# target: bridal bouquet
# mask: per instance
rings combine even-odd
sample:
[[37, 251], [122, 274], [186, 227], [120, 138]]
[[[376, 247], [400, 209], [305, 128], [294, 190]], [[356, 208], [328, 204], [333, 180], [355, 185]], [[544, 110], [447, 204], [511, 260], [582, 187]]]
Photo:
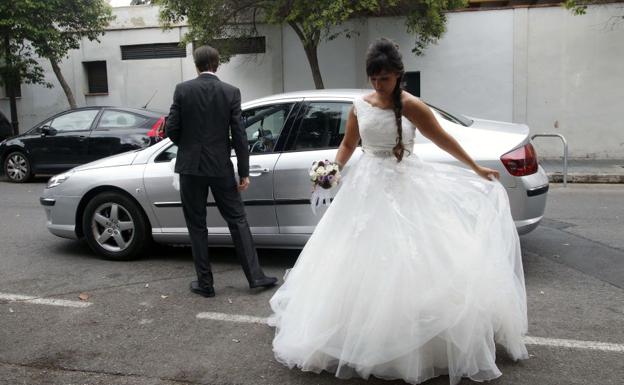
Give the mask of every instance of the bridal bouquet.
[[331, 195], [329, 190], [334, 187], [339, 183], [341, 176], [338, 164], [327, 160], [314, 162], [309, 171], [310, 179], [313, 184], [313, 189], [310, 202], [313, 213], [316, 215], [316, 208], [322, 205], [328, 206], [331, 202]]

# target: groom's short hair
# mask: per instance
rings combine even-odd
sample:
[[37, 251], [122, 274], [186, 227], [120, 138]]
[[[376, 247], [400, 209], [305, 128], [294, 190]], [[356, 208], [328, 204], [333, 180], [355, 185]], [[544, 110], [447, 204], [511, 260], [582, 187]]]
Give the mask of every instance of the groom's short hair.
[[214, 48], [208, 45], [202, 45], [194, 50], [193, 54], [194, 60], [195, 65], [200, 72], [209, 71], [215, 72], [218, 67], [219, 61], [219, 52]]

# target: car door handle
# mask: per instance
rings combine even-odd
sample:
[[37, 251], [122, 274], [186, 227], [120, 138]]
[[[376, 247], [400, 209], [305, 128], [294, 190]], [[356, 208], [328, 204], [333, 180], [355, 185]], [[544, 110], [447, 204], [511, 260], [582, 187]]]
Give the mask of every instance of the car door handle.
[[250, 176], [259, 176], [262, 174], [271, 172], [270, 171], [270, 169], [259, 166], [251, 166], [249, 170], [250, 174]]
[[78, 141], [83, 141], [87, 139], [87, 136], [80, 135], [79, 137], [78, 135]]

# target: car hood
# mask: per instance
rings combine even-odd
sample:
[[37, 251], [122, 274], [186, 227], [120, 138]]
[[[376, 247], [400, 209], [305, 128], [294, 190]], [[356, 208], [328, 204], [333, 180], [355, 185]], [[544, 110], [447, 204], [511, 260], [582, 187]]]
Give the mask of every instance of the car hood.
[[75, 171], [87, 170], [101, 168], [121, 166], [128, 165], [132, 164], [139, 151], [135, 150], [120, 154], [119, 154], [104, 158], [85, 164], [78, 166], [73, 169]]

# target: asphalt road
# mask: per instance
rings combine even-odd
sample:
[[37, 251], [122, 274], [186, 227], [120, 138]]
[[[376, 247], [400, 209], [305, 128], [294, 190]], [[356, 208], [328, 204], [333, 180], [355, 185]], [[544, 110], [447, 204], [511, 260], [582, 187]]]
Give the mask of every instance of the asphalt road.
[[[194, 274], [189, 248], [157, 247], [149, 258], [130, 262], [114, 262], [98, 259], [84, 243], [54, 237], [46, 230], [44, 213], [38, 202], [44, 179], [32, 183], [17, 185], [0, 181], [0, 384], [142, 384], [205, 384], [216, 385], [257, 384], [401, 384], [401, 381], [363, 380], [338, 380], [326, 372], [318, 375], [284, 367], [273, 359], [271, 344], [273, 330], [260, 321], [270, 314], [268, 301], [274, 290], [250, 291], [230, 249], [213, 249], [217, 298], [207, 299], [188, 292], [188, 285]], [[501, 350], [496, 359], [504, 375], [491, 384], [624, 384], [624, 185], [569, 185], [566, 189], [552, 184], [545, 221], [539, 229], [522, 238], [529, 311], [530, 360], [512, 363]], [[294, 264], [299, 251], [261, 250], [260, 258], [267, 272], [281, 277], [286, 269]], [[246, 316], [236, 320], [217, 320], [197, 317], [205, 312]], [[425, 384], [448, 384], [448, 377], [440, 377]], [[81, 292], [90, 296], [85, 302], [78, 299]]]

